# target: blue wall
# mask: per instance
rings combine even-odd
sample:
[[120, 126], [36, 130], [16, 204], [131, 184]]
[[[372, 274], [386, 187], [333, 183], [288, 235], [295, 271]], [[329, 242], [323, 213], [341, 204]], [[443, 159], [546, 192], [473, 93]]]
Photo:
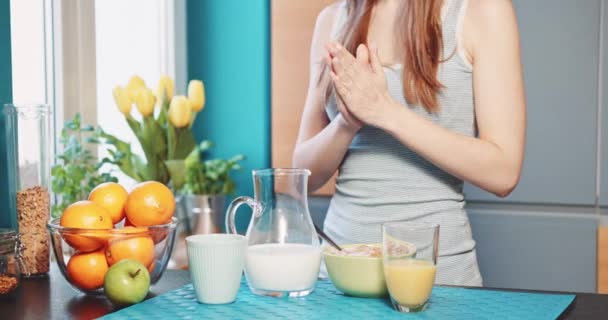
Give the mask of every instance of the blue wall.
[[[12, 102], [12, 88], [11, 65], [11, 51], [10, 28], [10, 0], [0, 0], [0, 108], [6, 103]], [[9, 193], [7, 181], [8, 181], [8, 173], [6, 159], [5, 157], [0, 157], [0, 179], [3, 183], [3, 188], [0, 188], [0, 227], [16, 227], [16, 217], [11, 209]], [[5, 134], [5, 125], [3, 113], [0, 112], [0, 155], [6, 155]]]
[[[234, 174], [238, 186], [237, 195], [253, 195], [251, 169], [270, 167], [270, 6], [268, 0], [240, 0], [206, 1], [189, 0], [187, 4], [188, 79], [201, 79], [205, 83], [207, 98], [205, 109], [198, 117], [194, 127], [197, 140], [211, 139], [215, 144], [210, 156], [229, 157], [241, 153], [247, 157], [242, 171]], [[241, 219], [241, 227], [246, 219]]]

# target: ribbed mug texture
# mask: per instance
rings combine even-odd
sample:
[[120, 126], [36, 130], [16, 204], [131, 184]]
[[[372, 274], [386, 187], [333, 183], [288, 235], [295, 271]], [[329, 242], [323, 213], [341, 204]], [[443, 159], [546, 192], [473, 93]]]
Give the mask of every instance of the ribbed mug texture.
[[207, 234], [203, 235], [194, 235], [186, 238], [190, 274], [196, 294], [197, 300], [201, 303], [212, 304], [221, 304], [230, 303], [234, 301], [238, 292], [245, 263], [245, 257], [247, 245], [246, 237], [240, 235], [220, 234]]

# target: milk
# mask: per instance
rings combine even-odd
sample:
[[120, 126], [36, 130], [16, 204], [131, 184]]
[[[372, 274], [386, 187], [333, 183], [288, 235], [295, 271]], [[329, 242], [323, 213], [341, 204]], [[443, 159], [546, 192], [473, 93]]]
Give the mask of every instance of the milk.
[[412, 259], [407, 259], [403, 260], [384, 260], [384, 266], [385, 278], [388, 290], [392, 299], [402, 306], [411, 308], [415, 308], [424, 304], [430, 296], [435, 279], [436, 267], [432, 262], [428, 261]]
[[250, 286], [255, 289], [271, 291], [300, 291], [313, 288], [318, 276], [321, 259], [321, 255], [320, 248], [311, 245], [299, 244], [262, 244], [249, 246], [246, 255], [246, 264], [245, 273]]

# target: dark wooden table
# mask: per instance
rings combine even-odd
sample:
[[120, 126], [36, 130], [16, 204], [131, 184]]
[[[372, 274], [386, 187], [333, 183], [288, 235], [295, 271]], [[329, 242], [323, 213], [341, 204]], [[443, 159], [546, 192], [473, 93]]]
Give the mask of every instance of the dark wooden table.
[[[9, 297], [0, 298], [0, 319], [8, 319], [93, 319], [116, 310], [103, 296], [99, 297], [87, 296], [72, 288], [61, 275], [54, 265], [51, 272], [47, 277], [35, 279], [24, 280], [19, 290]], [[570, 308], [562, 315], [561, 319], [582, 319], [589, 320], [600, 319], [604, 320], [608, 319], [608, 295], [604, 295], [584, 293], [579, 293]], [[180, 287], [190, 282], [188, 272], [180, 270], [167, 270], [159, 282], [152, 287], [149, 298]]]
[[[52, 265], [48, 276], [41, 278], [23, 280], [19, 289], [9, 297], [0, 298], [0, 320], [22, 319], [26, 320], [51, 319], [94, 319], [116, 310], [104, 296], [91, 296], [83, 294], [69, 285], [60, 273], [56, 265]], [[158, 283], [153, 286], [147, 299], [180, 287], [190, 282], [188, 271], [178, 270], [167, 270]]]

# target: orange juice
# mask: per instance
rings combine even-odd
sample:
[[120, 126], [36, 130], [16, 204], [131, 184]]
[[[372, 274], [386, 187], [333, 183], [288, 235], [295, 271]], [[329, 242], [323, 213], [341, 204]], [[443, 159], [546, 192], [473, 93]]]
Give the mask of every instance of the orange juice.
[[402, 306], [410, 308], [415, 308], [424, 304], [430, 296], [435, 278], [436, 270], [436, 266], [430, 261], [411, 259], [402, 260], [384, 261], [384, 270], [387, 287], [393, 300]]

